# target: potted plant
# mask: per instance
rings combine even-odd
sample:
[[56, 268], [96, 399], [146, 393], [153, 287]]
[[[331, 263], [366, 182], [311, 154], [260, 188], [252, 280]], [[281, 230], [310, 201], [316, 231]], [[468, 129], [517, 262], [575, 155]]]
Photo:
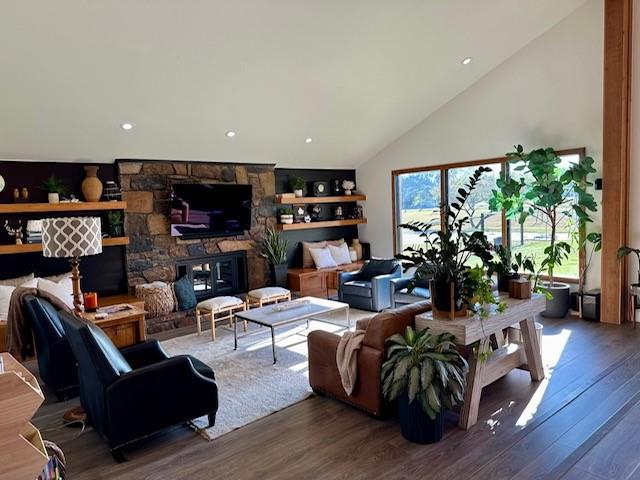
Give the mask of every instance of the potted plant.
[[281, 238], [278, 232], [271, 228], [267, 228], [265, 232], [264, 236], [258, 244], [258, 249], [261, 255], [266, 259], [270, 266], [270, 276], [272, 285], [286, 287], [287, 273], [288, 268], [287, 261], [287, 255], [288, 241]]
[[500, 244], [495, 250], [495, 253], [498, 259], [491, 259], [487, 268], [487, 276], [492, 277], [495, 273], [497, 277], [497, 287], [499, 292], [508, 292], [510, 280], [518, 278], [518, 274], [514, 270], [515, 266], [512, 262], [510, 249]]
[[408, 440], [417, 443], [435, 443], [443, 437], [445, 409], [451, 409], [463, 402], [466, 383], [467, 364], [453, 343], [453, 335], [445, 333], [436, 336], [429, 334], [427, 329], [416, 333], [409, 325], [404, 334], [396, 334], [388, 338], [387, 360], [383, 364], [381, 372], [384, 397], [390, 401], [397, 400], [402, 435]]
[[[593, 254], [600, 251], [602, 247], [602, 234], [599, 232], [591, 232], [585, 236], [583, 241], [582, 246], [588, 254], [585, 262], [580, 268], [578, 290], [575, 294], [571, 292], [571, 308], [580, 312], [580, 316], [582, 317], [582, 300], [584, 293], [584, 288], [586, 281], [586, 275], [592, 261]], [[590, 244], [592, 248], [588, 248]]]
[[433, 224], [415, 221], [399, 225], [399, 227], [418, 233], [420, 238], [425, 242], [424, 246], [406, 248], [403, 253], [395, 256], [402, 261], [405, 268], [417, 268], [408, 288], [410, 292], [420, 283], [430, 282], [433, 308], [436, 315], [440, 312], [453, 312], [457, 315], [464, 315], [473, 291], [473, 283], [469, 276], [470, 269], [469, 262], [472, 256], [480, 260], [482, 266], [486, 267], [492, 259], [491, 246], [484, 233], [479, 231], [469, 232], [464, 230], [470, 220], [464, 212], [464, 207], [470, 195], [476, 187], [483, 172], [491, 171], [488, 167], [481, 166], [470, 176], [467, 183], [457, 191], [457, 198], [449, 207], [443, 206], [446, 220], [442, 229], [434, 231]]
[[121, 211], [109, 211], [107, 214], [108, 232], [110, 237], [120, 237], [124, 236], [123, 217]]
[[41, 183], [41, 189], [47, 192], [48, 196], [48, 202], [53, 204], [54, 203], [60, 203], [60, 195], [62, 195], [66, 192], [66, 188], [60, 179], [53, 175]]
[[293, 210], [291, 208], [287, 207], [280, 210], [280, 214], [279, 215], [281, 224], [293, 224], [294, 220]]
[[303, 197], [303, 190], [305, 186], [305, 182], [303, 178], [298, 176], [294, 176], [289, 180], [289, 184], [296, 198], [297, 197]]
[[638, 282], [631, 285], [634, 286], [640, 286], [640, 249], [627, 246], [623, 246], [618, 249], [617, 254], [618, 258], [623, 258], [633, 253], [636, 257], [638, 262], [638, 273], [637, 271], [638, 279], [637, 277]]
[[343, 180], [342, 185], [343, 190], [345, 195], [350, 196], [355, 188], [355, 182], [354, 182], [350, 180]]
[[558, 238], [558, 228], [561, 220], [568, 220], [579, 228], [592, 221], [587, 212], [596, 212], [597, 205], [592, 195], [585, 190], [593, 184], [587, 181], [588, 175], [596, 171], [593, 167], [593, 158], [586, 156], [566, 169], [560, 168], [561, 159], [552, 148], [539, 148], [526, 153], [521, 145], [517, 145], [514, 152], [507, 154], [513, 171], [520, 174], [518, 178], [502, 176], [497, 181], [497, 189], [493, 190], [489, 205], [492, 211], [504, 210], [508, 219], [514, 219], [521, 225], [531, 216], [543, 221], [550, 230], [548, 246], [544, 250], [544, 257], [540, 266], [549, 278], [545, 287], [551, 294], [544, 315], [552, 317], [563, 317], [567, 314], [570, 304], [570, 286], [556, 281], [554, 271], [571, 255], [572, 247], [570, 243]]

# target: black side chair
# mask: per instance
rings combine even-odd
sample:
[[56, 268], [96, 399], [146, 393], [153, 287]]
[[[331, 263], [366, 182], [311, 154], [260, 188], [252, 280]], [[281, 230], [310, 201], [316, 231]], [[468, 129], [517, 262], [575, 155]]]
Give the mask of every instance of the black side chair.
[[23, 308], [31, 323], [34, 334], [39, 372], [42, 381], [55, 392], [57, 399], [63, 400], [77, 396], [78, 392], [78, 374], [75, 359], [59, 317], [59, 313], [52, 304], [41, 298], [29, 294], [24, 300]]
[[157, 341], [148, 341], [118, 350], [98, 326], [61, 311], [60, 317], [69, 342], [78, 362], [81, 404], [87, 414], [87, 420], [106, 440], [114, 458], [120, 462], [125, 460], [121, 450], [124, 446], [166, 428], [208, 414], [209, 426], [214, 426], [218, 403], [218, 391], [213, 370], [200, 361], [188, 355], [169, 357]]

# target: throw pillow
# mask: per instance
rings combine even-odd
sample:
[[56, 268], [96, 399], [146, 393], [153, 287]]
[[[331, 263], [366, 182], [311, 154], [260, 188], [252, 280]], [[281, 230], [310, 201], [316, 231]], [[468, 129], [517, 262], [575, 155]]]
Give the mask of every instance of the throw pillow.
[[0, 321], [6, 321], [8, 317], [8, 314], [11, 296], [16, 287], [12, 286], [4, 285], [0, 285]]
[[58, 298], [71, 309], [74, 309], [73, 300], [73, 290], [71, 278], [68, 277], [56, 282], [51, 281], [44, 278], [38, 278], [37, 284], [37, 288], [50, 294]]
[[327, 245], [339, 246], [346, 243], [345, 239], [343, 238], [339, 238], [341, 239], [332, 240], [328, 240], [326, 241]]
[[309, 251], [312, 248], [322, 248], [326, 247], [327, 241], [314, 242], [310, 242], [302, 241], [303, 255], [303, 268], [313, 268], [314, 264], [313, 260]]
[[67, 273], [56, 275], [44, 277], [40, 277], [56, 283], [66, 278], [70, 278], [72, 274], [71, 272], [67, 272]]
[[366, 263], [361, 272], [361, 276], [366, 279], [370, 279], [376, 276], [388, 274], [394, 269], [398, 262], [394, 259], [372, 259]]
[[197, 300], [193, 286], [193, 284], [187, 276], [180, 277], [180, 279], [173, 283], [172, 287], [177, 305], [177, 310], [180, 311], [189, 310], [195, 308], [197, 304]]
[[311, 248], [310, 251], [313, 261], [317, 269], [327, 268], [331, 268], [338, 267], [328, 247], [323, 248]]
[[351, 259], [348, 246], [346, 243], [343, 243], [339, 246], [335, 246], [329, 243], [328, 248], [336, 264], [338, 265], [351, 264]]
[[15, 287], [23, 285], [25, 283], [30, 281], [34, 279], [34, 274], [32, 273], [27, 275], [10, 279], [0, 280], [0, 285], [11, 286]]

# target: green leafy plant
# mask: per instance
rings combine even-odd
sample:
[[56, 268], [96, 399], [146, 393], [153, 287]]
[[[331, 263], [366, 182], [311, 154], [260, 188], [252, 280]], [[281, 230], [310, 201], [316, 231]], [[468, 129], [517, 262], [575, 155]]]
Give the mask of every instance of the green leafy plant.
[[417, 233], [424, 242], [423, 246], [408, 246], [403, 253], [395, 256], [402, 261], [404, 269], [416, 267], [415, 275], [408, 287], [411, 292], [415, 286], [430, 279], [437, 283], [453, 283], [456, 310], [468, 303], [470, 297], [473, 293], [473, 285], [469, 278], [469, 261], [472, 256], [478, 258], [485, 267], [492, 260], [491, 245], [484, 233], [479, 231], [470, 232], [464, 231], [470, 220], [465, 211], [465, 205], [477, 185], [482, 174], [492, 169], [482, 166], [475, 170], [463, 187], [459, 188], [454, 202], [449, 206], [443, 206], [446, 221], [441, 230], [435, 230], [433, 224], [417, 221], [402, 224], [398, 227]]
[[522, 145], [516, 145], [515, 151], [507, 154], [512, 170], [520, 174], [519, 178], [507, 177], [503, 175], [497, 181], [497, 189], [493, 190], [489, 205], [492, 211], [505, 210], [507, 218], [514, 219], [520, 224], [524, 224], [528, 217], [533, 216], [547, 224], [551, 231], [548, 245], [544, 250], [545, 257], [541, 263], [541, 268], [548, 274], [550, 286], [554, 286], [554, 271], [570, 255], [572, 247], [568, 242], [557, 239], [557, 229], [563, 218], [574, 224], [573, 217], [577, 218], [578, 227], [592, 221], [588, 213], [597, 211], [597, 205], [593, 197], [586, 189], [593, 184], [587, 180], [588, 175], [596, 171], [593, 167], [594, 160], [588, 155], [566, 169], [560, 168], [561, 160], [553, 148], [539, 148], [526, 153]]
[[395, 400], [406, 390], [410, 404], [417, 399], [422, 409], [432, 420], [445, 408], [450, 409], [463, 402], [466, 382], [467, 363], [458, 351], [453, 342], [453, 335], [445, 333], [436, 336], [429, 333], [427, 329], [416, 333], [411, 327], [407, 327], [404, 335], [396, 334], [388, 338], [387, 359], [382, 366], [383, 396], [389, 400]]
[[48, 193], [56, 193], [62, 195], [66, 193], [66, 188], [60, 179], [53, 175], [41, 183], [40, 188]]
[[532, 284], [532, 292], [544, 295], [546, 299], [552, 299], [553, 297], [550, 291], [542, 285], [541, 278], [544, 271], [543, 267], [538, 268], [534, 255], [528, 256], [523, 255], [521, 251], [515, 254], [514, 270], [521, 276], [524, 275]]
[[618, 258], [622, 258], [632, 254], [636, 256], [638, 263], [638, 284], [640, 284], [640, 249], [627, 246], [623, 246], [618, 249], [617, 254]]
[[479, 315], [481, 319], [485, 319], [489, 316], [490, 310], [490, 305], [495, 305], [495, 311], [501, 313], [505, 311], [507, 307], [506, 303], [494, 294], [492, 280], [487, 275], [482, 267], [477, 266], [470, 269], [469, 274], [469, 278], [472, 289], [473, 295], [471, 299], [473, 309]]
[[514, 272], [514, 265], [511, 258], [511, 253], [509, 249], [503, 245], [499, 245], [495, 250], [496, 257], [489, 261], [487, 267], [487, 274], [490, 278], [494, 273], [500, 276], [506, 276]]
[[302, 177], [296, 176], [295, 176], [291, 178], [290, 177], [289, 184], [292, 190], [300, 190], [304, 189], [305, 185], [305, 181]]
[[287, 255], [288, 241], [280, 237], [279, 233], [275, 230], [271, 228], [267, 228], [263, 237], [258, 243], [257, 247], [261, 255], [272, 265], [278, 265], [285, 264], [287, 260]]
[[124, 224], [123, 223], [123, 219], [122, 212], [120, 211], [109, 211], [107, 214], [107, 219], [109, 224], [115, 226]]
[[[585, 264], [580, 268], [578, 292], [583, 294], [584, 286], [586, 279], [586, 274], [592, 261], [594, 253], [600, 251], [602, 247], [602, 234], [599, 232], [591, 232], [585, 236], [581, 246], [586, 250], [584, 251], [589, 251]], [[589, 244], [592, 247], [589, 249]]]
[[292, 208], [286, 207], [281, 209], [280, 210], [280, 215], [293, 215], [293, 211]]

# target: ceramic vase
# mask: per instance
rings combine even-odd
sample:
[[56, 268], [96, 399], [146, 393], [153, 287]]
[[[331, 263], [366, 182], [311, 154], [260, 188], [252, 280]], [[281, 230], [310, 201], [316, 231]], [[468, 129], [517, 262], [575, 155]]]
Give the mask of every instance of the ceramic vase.
[[48, 193], [48, 203], [53, 204], [59, 203], [60, 201], [59, 194], [57, 193]]
[[99, 167], [97, 166], [85, 166], [86, 177], [83, 181], [81, 187], [84, 198], [88, 202], [98, 202], [102, 196], [103, 188], [102, 182], [98, 179], [97, 174]]
[[357, 261], [358, 261], [362, 260], [363, 256], [363, 249], [361, 244], [358, 239], [353, 239], [352, 242], [351, 247], [356, 253]]

